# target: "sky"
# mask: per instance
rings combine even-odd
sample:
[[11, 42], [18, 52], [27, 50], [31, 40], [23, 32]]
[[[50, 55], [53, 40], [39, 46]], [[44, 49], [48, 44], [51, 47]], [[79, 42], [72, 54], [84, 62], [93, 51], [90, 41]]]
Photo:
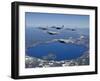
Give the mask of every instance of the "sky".
[[69, 27], [69, 26], [73, 28], [77, 27], [78, 28], [88, 28], [89, 26], [89, 15], [80, 15], [66, 14], [61, 14], [47, 13], [43, 13], [29, 12], [25, 12], [25, 26], [28, 27], [32, 27], [47, 26], [60, 26], [64, 25], [65, 27]]

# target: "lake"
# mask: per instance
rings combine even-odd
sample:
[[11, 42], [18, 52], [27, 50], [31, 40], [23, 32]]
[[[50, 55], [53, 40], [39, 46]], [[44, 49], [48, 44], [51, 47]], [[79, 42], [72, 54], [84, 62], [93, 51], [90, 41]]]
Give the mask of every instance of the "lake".
[[41, 44], [31, 47], [32, 48], [28, 48], [27, 53], [29, 56], [35, 57], [43, 59], [43, 57], [47, 57], [45, 58], [50, 59], [52, 60], [52, 57], [49, 57], [50, 54], [56, 58], [53, 58], [53, 60], [57, 60], [57, 61], [62, 60], [67, 60], [74, 59], [79, 57], [84, 53], [82, 52], [86, 51], [86, 47], [85, 47], [81, 45], [70, 44], [66, 44], [58, 42], [54, 42], [52, 43], [45, 44]]

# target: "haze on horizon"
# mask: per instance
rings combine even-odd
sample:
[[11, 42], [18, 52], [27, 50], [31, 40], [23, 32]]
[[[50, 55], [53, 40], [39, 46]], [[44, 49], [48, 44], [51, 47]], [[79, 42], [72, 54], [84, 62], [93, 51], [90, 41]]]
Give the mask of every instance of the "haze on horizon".
[[25, 26], [28, 27], [33, 27], [46, 26], [50, 27], [51, 26], [60, 26], [64, 25], [65, 27], [74, 28], [72, 27], [83, 28], [89, 28], [89, 15], [80, 15], [66, 14], [61, 14], [47, 13], [43, 13], [29, 12], [25, 12]]

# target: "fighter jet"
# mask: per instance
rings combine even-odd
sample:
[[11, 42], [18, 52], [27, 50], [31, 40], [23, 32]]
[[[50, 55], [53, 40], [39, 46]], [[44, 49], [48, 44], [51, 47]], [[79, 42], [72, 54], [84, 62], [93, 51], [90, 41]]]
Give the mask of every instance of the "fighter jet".
[[60, 29], [64, 28], [64, 25], [60, 26], [62, 27], [58, 26], [53, 26], [50, 28]]
[[57, 32], [51, 31], [47, 31], [48, 34], [55, 35], [60, 34]]
[[39, 27], [39, 29], [45, 30], [49, 29], [46, 27]]

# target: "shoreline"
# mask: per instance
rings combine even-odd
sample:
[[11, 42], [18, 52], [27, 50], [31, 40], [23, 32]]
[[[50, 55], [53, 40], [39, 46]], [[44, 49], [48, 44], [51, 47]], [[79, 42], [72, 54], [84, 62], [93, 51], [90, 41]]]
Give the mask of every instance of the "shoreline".
[[28, 68], [37, 68], [50, 67], [61, 67], [72, 66], [76, 66], [89, 65], [89, 55], [87, 50], [87, 53], [84, 54], [76, 59], [66, 60], [57, 61], [51, 60], [51, 61], [40, 59], [41, 58], [31, 57], [26, 55], [25, 60], [25, 67]]

